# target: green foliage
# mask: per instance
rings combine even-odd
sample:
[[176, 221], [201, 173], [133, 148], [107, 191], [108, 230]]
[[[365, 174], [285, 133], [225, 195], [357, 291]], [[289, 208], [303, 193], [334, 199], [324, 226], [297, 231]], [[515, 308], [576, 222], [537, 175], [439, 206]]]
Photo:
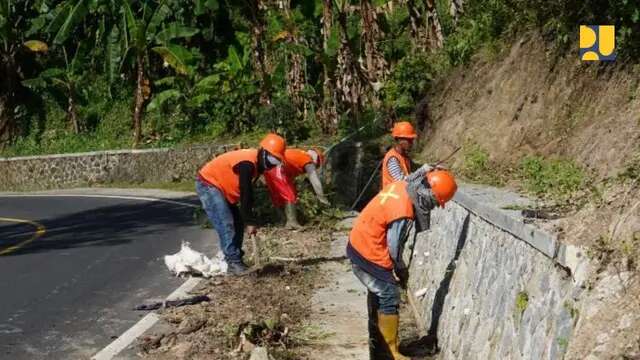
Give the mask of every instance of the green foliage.
[[448, 55], [451, 63], [457, 65], [467, 62], [470, 58], [481, 45], [491, 42], [498, 38], [509, 28], [513, 15], [508, 6], [506, 1], [502, 0], [479, 0], [481, 1], [470, 2], [467, 10], [468, 16], [463, 17], [457, 27], [445, 41], [445, 51]]
[[577, 321], [579, 317], [579, 311], [575, 306], [570, 300], [566, 300], [563, 304], [563, 306], [568, 313], [570, 314], [571, 318], [575, 321]]
[[[368, 74], [358, 62], [366, 57], [362, 44], [363, 24], [361, 14], [353, 1], [332, 1], [329, 9], [332, 14], [326, 46], [322, 28], [325, 3], [319, 0], [289, 2], [290, 8], [284, 9], [271, 2], [262, 3], [209, 0], [182, 1], [178, 0], [6, 0], [0, 2], [0, 91], [0, 120], [0, 147], [14, 141], [14, 149], [5, 149], [4, 154], [57, 150], [92, 150], [94, 145], [128, 146], [129, 129], [123, 120], [116, 121], [121, 140], [97, 141], [106, 134], [96, 132], [114, 124], [104, 122], [112, 109], [133, 109], [134, 95], [143, 92], [142, 101], [147, 114], [142, 131], [148, 146], [169, 145], [185, 141], [210, 140], [221, 135], [255, 134], [268, 129], [282, 132], [292, 141], [301, 141], [315, 131], [348, 134], [378, 118], [397, 118], [411, 115], [417, 102], [423, 98], [433, 80], [445, 74], [451, 66], [464, 64], [480, 50], [486, 49], [495, 54], [506, 36], [533, 27], [541, 30], [548, 40], [564, 46], [576, 44], [579, 24], [615, 24], [617, 31], [617, 47], [621, 56], [632, 60], [640, 54], [640, 2], [628, 0], [556, 0], [478, 0], [465, 2], [464, 12], [455, 20], [451, 14], [451, 0], [434, 0], [444, 37], [444, 47], [421, 53], [422, 40], [412, 38], [411, 19], [406, 1], [390, 7], [384, 0], [370, 2], [377, 10], [377, 25], [380, 30], [377, 46], [384, 58], [389, 75], [378, 92], [367, 85]], [[338, 64], [342, 46], [348, 47], [364, 89], [358, 96], [365, 103], [352, 106], [336, 90], [341, 71], [353, 67]], [[80, 135], [72, 134], [65, 119], [69, 100], [73, 100], [80, 123]], [[489, 171], [477, 156], [467, 166], [473, 179]], [[424, 2], [412, 2], [423, 22], [419, 27], [426, 30], [427, 6]], [[378, 124], [360, 133], [376, 133], [382, 126]], [[325, 115], [335, 113], [340, 117], [337, 125]], [[305, 82], [291, 87], [292, 78]], [[298, 94], [288, 94], [290, 88], [301, 89]], [[635, 169], [631, 167], [627, 175], [633, 176]], [[336, 107], [325, 112], [326, 104]], [[345, 24], [345, 34], [341, 34], [341, 24]], [[137, 77], [140, 66], [144, 76]], [[635, 86], [629, 97], [635, 97]]]
[[586, 176], [582, 168], [570, 160], [558, 159], [547, 159], [537, 156], [527, 156], [521, 160], [519, 170], [526, 190], [534, 194], [541, 196], [546, 196], [558, 199], [566, 199], [582, 187], [586, 185]]
[[515, 312], [517, 317], [520, 318], [528, 306], [529, 298], [527, 292], [523, 291], [521, 291], [516, 295], [515, 304]]
[[497, 165], [492, 162], [488, 152], [477, 144], [469, 142], [463, 146], [463, 163], [460, 170], [461, 175], [473, 182], [478, 182], [497, 186], [502, 184], [502, 178], [499, 176], [500, 170]]
[[310, 129], [309, 125], [298, 115], [295, 107], [288, 97], [280, 96], [273, 99], [273, 104], [268, 106], [263, 107], [258, 110], [257, 119], [257, 125], [264, 129], [277, 132], [282, 135], [291, 143], [300, 142], [305, 140], [309, 137]]
[[[298, 192], [298, 196], [297, 211], [301, 221], [309, 225], [309, 223], [320, 224], [324, 226], [333, 226], [334, 223], [341, 218], [343, 214], [338, 208], [326, 206], [319, 202], [309, 183], [308, 182], [305, 177], [298, 177], [296, 180]], [[325, 191], [330, 190], [325, 187]], [[330, 191], [328, 193], [330, 196]]]
[[390, 78], [384, 86], [383, 93], [385, 105], [400, 117], [412, 114], [416, 104], [425, 93], [433, 77], [433, 63], [431, 58], [425, 54], [408, 55], [401, 59], [391, 73]]
[[562, 350], [563, 351], [565, 351], [567, 349], [568, 345], [568, 341], [567, 339], [562, 337], [558, 337], [557, 339], [558, 345]]

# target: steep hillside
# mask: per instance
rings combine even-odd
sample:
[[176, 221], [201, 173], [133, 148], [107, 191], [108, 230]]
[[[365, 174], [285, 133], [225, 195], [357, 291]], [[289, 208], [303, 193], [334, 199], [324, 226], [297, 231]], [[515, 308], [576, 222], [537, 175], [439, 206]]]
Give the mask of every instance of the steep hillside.
[[[640, 68], [622, 63], [583, 63], [574, 52], [560, 58], [537, 34], [529, 34], [497, 54], [480, 53], [470, 65], [456, 69], [452, 75], [437, 82], [429, 96], [431, 123], [425, 133], [426, 138], [422, 157], [426, 159], [442, 158], [459, 144], [465, 148], [455, 158], [452, 166], [467, 174], [471, 165], [473, 171], [488, 174], [471, 174], [482, 182], [495, 182], [528, 191], [526, 174], [538, 171], [540, 176], [563, 176], [567, 166], [573, 171], [567, 173], [577, 178], [572, 184], [535, 179], [534, 189], [537, 195], [560, 194], [561, 201], [553, 204], [571, 205], [563, 211], [563, 219], [549, 222], [567, 241], [592, 245], [602, 236], [616, 237], [621, 230], [626, 238], [633, 238], [640, 229], [636, 201], [638, 193], [638, 169], [640, 149], [640, 77]], [[557, 167], [523, 169], [528, 163], [522, 161], [533, 157], [536, 161], [561, 161]], [[626, 218], [623, 224], [617, 224], [621, 216]]]
[[627, 166], [627, 162], [640, 145], [640, 100], [639, 96], [640, 67], [621, 64], [593, 63], [580, 62], [576, 51], [559, 58], [538, 35], [528, 35], [495, 56], [496, 61], [487, 60], [481, 55], [471, 65], [457, 69], [454, 75], [438, 83], [431, 93], [431, 107], [434, 126], [428, 132], [428, 141], [424, 153], [437, 157], [446, 154], [454, 145], [473, 142], [486, 150], [493, 161], [513, 163], [525, 155], [559, 156], [574, 159], [592, 171], [599, 179], [616, 175]]
[[[450, 165], [467, 180], [505, 186], [539, 196], [539, 209], [528, 209], [532, 222], [554, 233], [564, 242], [578, 245], [592, 261], [593, 267], [587, 286], [590, 311], [581, 315], [566, 357], [580, 359], [599, 354], [598, 358], [617, 358], [640, 348], [640, 339], [637, 332], [638, 321], [634, 316], [640, 309], [638, 297], [640, 261], [640, 102], [639, 96], [640, 67], [621, 63], [582, 63], [575, 51], [561, 57], [536, 34], [528, 34], [497, 53], [479, 52], [468, 66], [458, 68], [449, 76], [437, 82], [429, 95], [430, 121], [425, 131], [424, 147], [421, 154], [423, 160], [442, 158], [459, 145], [464, 146]], [[612, 285], [618, 278], [623, 285]]]

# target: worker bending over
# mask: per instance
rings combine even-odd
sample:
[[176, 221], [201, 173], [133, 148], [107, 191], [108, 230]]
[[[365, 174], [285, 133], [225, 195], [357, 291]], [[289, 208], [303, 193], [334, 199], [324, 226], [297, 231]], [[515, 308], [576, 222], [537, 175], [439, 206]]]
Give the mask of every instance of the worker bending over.
[[[216, 157], [201, 168], [198, 173], [196, 183], [196, 190], [205, 211], [219, 238], [220, 247], [228, 264], [228, 274], [237, 275], [244, 273], [247, 268], [242, 259], [244, 253], [242, 249], [244, 230], [245, 224], [248, 235], [255, 235], [257, 230], [255, 218], [253, 214], [253, 180], [268, 170], [278, 166], [283, 162], [286, 143], [283, 138], [275, 134], [268, 134], [260, 143], [260, 149], [246, 149], [231, 151]], [[236, 207], [240, 201], [240, 208]]]
[[281, 166], [271, 169], [265, 173], [265, 179], [273, 204], [277, 208], [285, 207], [286, 227], [292, 229], [301, 227], [297, 219], [295, 204], [297, 203], [297, 192], [295, 182], [296, 177], [306, 173], [309, 180], [319, 201], [325, 205], [329, 205], [329, 201], [324, 194], [322, 184], [318, 175], [317, 170], [324, 164], [324, 156], [321, 150], [315, 148], [306, 150], [294, 148], [288, 148], [285, 152], [285, 162]]
[[454, 177], [448, 171], [435, 169], [426, 164], [403, 180], [393, 182], [385, 186], [368, 204], [356, 219], [347, 247], [347, 254], [352, 263], [352, 269], [356, 277], [364, 284], [368, 291], [370, 354], [372, 359], [382, 358], [409, 359], [401, 354], [398, 349], [398, 326], [399, 320], [398, 311], [400, 300], [400, 286], [405, 286], [408, 276], [408, 270], [402, 259], [403, 248], [415, 219], [420, 223], [427, 221], [431, 210], [437, 206], [443, 207], [455, 194], [457, 187]]

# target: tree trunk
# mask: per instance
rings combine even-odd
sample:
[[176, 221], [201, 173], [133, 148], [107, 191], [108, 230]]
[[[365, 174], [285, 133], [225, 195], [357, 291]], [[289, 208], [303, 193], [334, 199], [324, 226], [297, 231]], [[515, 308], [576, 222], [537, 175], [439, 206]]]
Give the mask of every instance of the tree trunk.
[[347, 12], [342, 8], [338, 14], [338, 22], [340, 29], [340, 38], [341, 44], [338, 55], [338, 61], [336, 75], [336, 87], [341, 101], [347, 105], [356, 119], [359, 115], [362, 104], [364, 102], [363, 95], [362, 77], [360, 73], [360, 69], [356, 61], [348, 39], [347, 24]]
[[3, 149], [8, 143], [11, 139], [10, 132], [10, 125], [12, 122], [12, 118], [13, 110], [10, 101], [7, 96], [0, 96], [0, 149]]
[[[298, 46], [296, 46], [296, 51], [293, 51], [288, 54], [288, 58], [287, 87], [288, 92], [291, 97], [293, 103], [299, 110], [302, 104], [301, 91], [303, 90], [306, 80], [304, 70], [304, 58], [297, 50]], [[296, 28], [291, 19], [290, 8], [290, 1], [286, 0], [287, 1], [280, 1], [279, 6], [281, 6], [287, 20], [291, 27], [288, 30], [287, 42], [297, 45], [304, 43], [304, 39], [301, 39]]]
[[260, 103], [263, 105], [267, 105], [271, 104], [270, 93], [270, 83], [268, 75], [267, 56], [264, 45], [265, 43], [265, 26], [262, 13], [265, 5], [262, 0], [257, 0], [250, 5], [253, 19], [252, 24], [252, 40], [251, 45], [253, 54], [252, 59], [254, 69], [258, 72], [258, 76], [260, 80]]
[[[337, 133], [338, 121], [335, 94], [335, 82], [329, 68], [329, 64], [325, 61], [323, 64], [323, 97], [322, 106], [320, 110], [320, 115], [322, 131], [326, 134], [333, 134]], [[333, 21], [333, 0], [323, 0], [323, 14], [322, 21], [323, 49], [326, 55], [328, 51], [329, 43]]]
[[464, 0], [451, 0], [451, 2], [450, 13], [454, 21], [454, 24], [457, 24], [459, 18], [464, 11]]
[[421, 30], [422, 17], [417, 7], [416, 8], [415, 0], [407, 0], [407, 6], [408, 12], [410, 19], [410, 28], [411, 36], [413, 40], [415, 46], [421, 50], [425, 50], [422, 47], [423, 44], [421, 40], [420, 42], [421, 34], [420, 28]]
[[144, 88], [145, 84], [144, 67], [144, 58], [142, 54], [139, 54], [136, 59], [137, 78], [134, 102], [133, 123], [134, 131], [133, 148], [138, 146], [142, 136], [141, 132], [143, 112], [143, 108], [145, 100]]
[[443, 47], [444, 41], [444, 36], [442, 32], [442, 29], [435, 6], [434, 0], [426, 0], [427, 13], [426, 32], [426, 40], [427, 48], [433, 50], [438, 49]]
[[15, 103], [14, 99], [16, 90], [15, 87], [17, 85], [15, 60], [12, 54], [1, 54], [0, 75], [2, 75], [2, 81], [0, 81], [0, 148], [3, 148], [12, 141], [14, 133], [15, 121], [14, 117], [15, 109]]
[[373, 90], [377, 91], [379, 83], [383, 81], [385, 77], [387, 69], [386, 61], [378, 49], [377, 44], [382, 35], [378, 25], [376, 9], [372, 5], [370, 0], [361, 0], [360, 6], [362, 19], [362, 37], [364, 45], [365, 59], [365, 68], [368, 81]]
[[68, 107], [67, 111], [71, 127], [76, 135], [80, 133], [80, 128], [79, 124], [74, 95], [75, 88], [72, 83], [68, 88]]

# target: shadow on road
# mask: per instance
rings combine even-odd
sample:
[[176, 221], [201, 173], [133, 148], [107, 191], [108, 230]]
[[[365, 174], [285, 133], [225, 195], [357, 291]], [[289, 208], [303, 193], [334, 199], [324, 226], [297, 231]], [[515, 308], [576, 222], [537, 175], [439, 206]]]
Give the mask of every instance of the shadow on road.
[[[4, 256], [17, 256], [29, 253], [45, 252], [51, 250], [93, 246], [113, 246], [131, 242], [139, 237], [157, 234], [166, 230], [167, 226], [183, 227], [196, 225], [194, 218], [194, 208], [180, 205], [160, 202], [130, 202], [126, 200], [123, 204], [104, 206], [100, 206], [100, 199], [96, 200], [97, 207], [87, 210], [74, 212], [53, 218], [46, 218], [34, 220], [46, 227], [46, 233], [35, 241]], [[26, 224], [12, 224], [0, 226], [0, 247], [5, 248], [28, 238], [33, 232], [33, 227]], [[49, 207], [51, 204], [67, 206], [73, 211], [73, 197], [66, 201], [45, 201]], [[175, 200], [198, 205], [192, 196]]]

